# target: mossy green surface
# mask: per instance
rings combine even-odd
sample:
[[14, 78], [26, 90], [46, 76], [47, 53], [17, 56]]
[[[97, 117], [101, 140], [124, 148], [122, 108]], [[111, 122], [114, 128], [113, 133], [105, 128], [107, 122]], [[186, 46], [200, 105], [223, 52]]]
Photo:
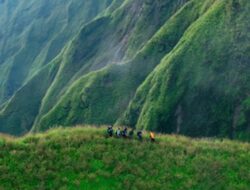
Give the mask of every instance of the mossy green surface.
[[41, 103], [42, 97], [45, 95], [46, 91], [51, 84], [57, 72], [58, 68], [58, 63], [56, 61], [48, 65], [36, 75], [32, 79], [32, 80], [27, 83], [24, 88], [20, 89], [13, 98], [11, 98], [3, 108], [2, 112], [0, 112], [0, 130], [2, 133], [6, 133], [22, 135], [29, 132], [33, 123], [35, 119], [35, 115], [39, 113], [39, 107]]
[[21, 87], [45, 65], [49, 63], [62, 49], [66, 43], [72, 39], [80, 30], [85, 24], [95, 18], [98, 14], [103, 12], [112, 2], [112, 0], [87, 0], [83, 1], [79, 0], [74, 1], [60, 0], [49, 1], [39, 0], [31, 0], [26, 2], [15, 0], [9, 1], [0, 1], [0, 18], [1, 16], [0, 25], [0, 87], [0, 104], [7, 100]]
[[250, 145], [246, 143], [234, 142], [226, 140], [212, 139], [205, 139], [195, 140], [180, 136], [160, 135], [156, 134], [156, 143], [151, 143], [146, 132], [143, 133], [144, 140], [141, 142], [136, 139], [108, 138], [105, 135], [105, 128], [96, 129], [91, 125], [83, 128], [63, 129], [61, 128], [52, 130], [44, 134], [30, 135], [18, 139], [2, 136], [0, 138], [0, 188], [5, 189], [84, 189], [88, 190], [93, 189], [116, 189], [169, 189], [173, 190], [188, 189], [200, 190], [221, 189], [247, 190], [250, 185], [249, 166], [250, 168]]
[[[44, 129], [57, 124], [64, 125], [84, 123], [108, 124], [115, 123], [136, 127], [170, 133], [180, 133], [193, 136], [223, 136], [245, 140], [249, 140], [248, 114], [243, 103], [248, 96], [249, 66], [248, 62], [249, 58], [248, 52], [249, 48], [249, 35], [246, 28], [249, 8], [247, 1], [241, 1], [235, 10], [233, 1], [190, 1], [168, 20], [134, 57], [124, 65], [112, 66], [102, 70], [83, 77], [73, 85], [50, 112], [43, 116], [40, 127]], [[130, 104], [125, 113], [123, 112], [132, 97]], [[80, 105], [84, 102], [88, 105], [84, 108]], [[159, 64], [151, 74], [154, 67]], [[238, 40], [243, 38], [245, 41]], [[92, 80], [91, 84], [87, 81]]]
[[[227, 136], [232, 138], [240, 136], [238, 134], [240, 126], [238, 123], [240, 116], [247, 117], [249, 113], [246, 112], [243, 105], [246, 99], [249, 98], [249, 84], [250, 77], [249, 60], [249, 43], [250, 37], [246, 27], [248, 21], [250, 4], [246, 1], [237, 2], [237, 10], [234, 6], [233, 1], [218, 1], [213, 4], [211, 8], [190, 27], [174, 49], [163, 59], [161, 63], [150, 75], [138, 90], [136, 95], [129, 108], [127, 115], [135, 115], [134, 112], [140, 110], [136, 122], [136, 127], [141, 128], [152, 129], [169, 133], [176, 132], [193, 136]], [[245, 131], [244, 130], [245, 138], [249, 140], [249, 123], [244, 119]]]
[[[107, 8], [81, 28], [80, 32], [66, 44], [60, 54], [47, 65], [58, 67], [52, 81], [48, 79], [38, 96], [33, 96], [35, 104], [27, 106], [30, 98], [26, 93], [29, 84], [34, 84], [29, 91], [36, 90], [35, 86], [40, 86], [38, 81], [44, 78], [37, 76], [38, 80], [30, 79], [10, 100], [17, 100], [14, 105], [7, 101], [1, 106], [0, 119], [0, 128], [7, 132], [18, 135], [25, 132], [32, 127], [32, 131], [46, 130], [57, 125], [65, 126], [79, 124], [117, 124], [169, 133], [178, 133], [196, 137], [207, 136], [227, 137], [250, 141], [249, 114], [249, 70], [249, 45], [250, 38], [249, 33], [250, 5], [248, 0], [181, 0], [177, 1], [167, 0], [151, 1], [133, 0], [121, 1], [106, 1]], [[25, 117], [16, 115], [14, 110], [17, 106], [23, 113], [29, 108], [29, 123], [25, 122]], [[1, 84], [5, 83], [5, 78], [0, 75]], [[12, 69], [7, 67], [2, 70], [7, 73]], [[16, 132], [12, 130], [13, 126], [21, 129]]]

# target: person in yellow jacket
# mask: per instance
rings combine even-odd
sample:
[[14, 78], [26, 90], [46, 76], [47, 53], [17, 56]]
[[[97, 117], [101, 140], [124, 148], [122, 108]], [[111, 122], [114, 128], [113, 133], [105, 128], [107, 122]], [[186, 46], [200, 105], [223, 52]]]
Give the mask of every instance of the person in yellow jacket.
[[150, 136], [151, 142], [155, 142], [155, 134], [152, 132], [150, 132]]

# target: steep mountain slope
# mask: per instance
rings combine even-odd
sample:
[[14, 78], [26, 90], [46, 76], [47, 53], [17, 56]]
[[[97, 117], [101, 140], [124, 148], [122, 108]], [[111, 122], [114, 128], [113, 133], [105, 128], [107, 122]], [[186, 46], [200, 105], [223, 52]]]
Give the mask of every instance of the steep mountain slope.
[[[199, 8], [194, 4], [189, 2], [181, 11], [177, 13], [177, 17], [172, 18], [161, 27], [160, 31], [155, 34], [135, 56], [132, 60], [127, 61], [126, 64], [118, 65], [113, 65], [100, 71], [84, 76], [76, 82], [73, 85], [72, 89], [69, 89], [65, 96], [62, 97], [58, 105], [42, 119], [42, 127], [52, 126], [54, 123], [63, 125], [80, 123], [82, 122], [103, 124], [104, 123], [114, 123], [123, 112], [138, 86], [144, 81], [146, 77], [160, 61], [164, 55], [170, 51], [175, 46], [179, 39], [187, 28], [198, 16], [196, 9]], [[190, 15], [189, 19], [183, 19], [184, 15], [188, 13]], [[179, 25], [180, 27], [176, 29]]]
[[67, 1], [65, 0], [56, 0], [52, 1], [46, 0], [31, 0], [29, 1], [8, 0], [0, 2], [0, 69], [0, 104], [9, 98], [42, 67], [51, 61], [61, 50], [67, 41], [68, 41], [77, 34], [83, 25], [91, 20], [98, 14], [103, 11], [111, 4], [112, 0], [84, 0], [86, 1], [74, 0]]
[[[106, 11], [111, 11], [121, 5], [122, 1], [118, 0], [114, 1], [94, 1], [90, 1], [78, 2], [77, 1], [64, 3], [60, 1], [51, 2], [42, 6], [40, 5], [42, 2], [37, 1], [31, 5], [26, 3], [18, 5], [9, 5], [10, 2], [6, 1], [0, 7], [6, 11], [6, 17], [3, 16], [3, 20], [6, 19], [6, 23], [3, 22], [2, 24], [10, 27], [12, 32], [16, 30], [11, 27], [11, 20], [7, 22], [8, 15], [7, 8], [10, 8], [9, 12], [14, 11], [29, 18], [36, 18], [36, 13], [39, 21], [35, 20], [28, 20], [32, 23], [27, 23], [22, 26], [24, 28], [34, 27], [36, 30], [36, 34], [32, 31], [25, 32], [15, 31], [21, 36], [3, 36], [1, 43], [6, 45], [2, 47], [6, 52], [11, 50], [13, 44], [11, 40], [15, 40], [17, 45], [19, 38], [22, 40], [24, 35], [36, 35], [35, 39], [28, 39], [24, 42], [25, 46], [30, 47], [34, 41], [38, 45], [27, 51], [19, 54], [25, 59], [33, 56], [31, 49], [34, 48], [37, 52], [33, 54], [40, 60], [31, 60], [15, 59], [15, 62], [4, 62], [0, 66], [3, 69], [0, 69], [1, 74], [0, 79], [3, 88], [0, 87], [0, 91], [3, 95], [3, 99], [9, 97], [12, 93], [7, 96], [4, 95], [9, 86], [13, 89], [14, 96], [1, 105], [0, 120], [0, 131], [13, 134], [23, 134], [29, 131], [34, 122], [35, 118], [39, 111], [40, 104], [48, 89], [52, 83], [61, 63], [61, 59], [59, 58], [54, 59], [47, 67], [46, 64], [49, 60], [45, 61], [46, 56], [50, 53], [52, 59], [63, 47], [63, 46], [67, 41], [71, 41], [74, 36], [80, 29], [82, 25], [95, 17], [98, 13], [103, 12], [102, 15], [106, 15]], [[52, 6], [53, 9], [50, 15], [43, 19], [40, 14], [38, 14], [36, 9], [39, 9], [43, 13], [47, 10], [48, 6]], [[40, 31], [39, 22], [47, 28], [49, 37], [42, 40], [39, 39], [42, 38], [44, 31]], [[13, 73], [13, 77], [19, 82], [21, 82], [17, 89], [10, 78], [9, 73]], [[26, 9], [27, 5], [32, 12], [24, 12]], [[65, 24], [59, 24], [63, 18], [66, 22]], [[11, 35], [11, 32], [5, 31], [4, 35]], [[24, 20], [24, 18], [19, 21], [16, 21], [17, 24]], [[12, 55], [11, 58], [16, 57], [9, 52], [8, 54]], [[58, 24], [60, 26], [57, 28], [54, 23]], [[4, 58], [4, 53], [0, 55]], [[49, 74], [51, 70], [53, 70], [51, 75]], [[37, 65], [35, 69], [32, 66]], [[78, 15], [77, 11], [81, 12]], [[45, 55], [43, 51], [47, 52]], [[21, 83], [24, 83], [22, 87]]]
[[[125, 65], [142, 64], [141, 55], [135, 58], [135, 61], [131, 61], [137, 52], [130, 49], [136, 48], [138, 52], [144, 45], [164, 23], [167, 20], [186, 2], [184, 1], [175, 2], [169, 1], [166, 6], [166, 1], [156, 2], [149, 4], [140, 2], [128, 1], [123, 7], [115, 12], [109, 17], [102, 18], [95, 21], [83, 29], [78, 39], [76, 44], [73, 43], [71, 48], [65, 53], [67, 67], [63, 66], [64, 73], [60, 74], [45, 99], [40, 114], [48, 113], [48, 108], [55, 105], [55, 101], [58, 100], [62, 93], [60, 86], [56, 85], [58, 82], [62, 87], [69, 81], [64, 78], [70, 76], [74, 78], [70, 84], [80, 77], [84, 80], [85, 76], [81, 76], [90, 70], [102, 67], [106, 65], [119, 65], [112, 67], [107, 67], [107, 76], [102, 75], [102, 70], [96, 74], [91, 73], [89, 76], [94, 76], [93, 92], [84, 92], [84, 84], [78, 83], [76, 91], [67, 93], [69, 97], [73, 99], [71, 102], [77, 102], [72, 106], [62, 106], [67, 108], [62, 110], [63, 116], [59, 115], [60, 119], [53, 116], [50, 118], [58, 124], [60, 121], [61, 125], [76, 124], [80, 122], [100, 123], [112, 123], [118, 118], [113, 116], [119, 113], [124, 109], [130, 98], [128, 91], [133, 95], [133, 90], [145, 79], [145, 75], [151, 71], [154, 66], [148, 65], [149, 69], [142, 71], [138, 69], [135, 74], [137, 78], [140, 71], [143, 75], [141, 79], [133, 78], [126, 81], [129, 75], [127, 66], [119, 66], [120, 64]], [[112, 89], [108, 89], [113, 85], [109, 85], [104, 99], [104, 95], [95, 85], [104, 84], [98, 80], [108, 81], [103, 83], [118, 83], [114, 89], [118, 94], [112, 93]], [[80, 101], [88, 98], [88, 93], [91, 100], [85, 100], [93, 102], [87, 103], [94, 107], [85, 109]], [[163, 53], [157, 55], [153, 58], [159, 60]], [[116, 97], [120, 99], [115, 105], [111, 103], [115, 101]], [[87, 33], [93, 29], [95, 29], [95, 34]], [[86, 48], [86, 44], [80, 42], [87, 42], [91, 45]], [[102, 38], [100, 38], [98, 30], [102, 31]], [[69, 122], [66, 122], [67, 116], [71, 115]], [[79, 73], [75, 74], [79, 67], [82, 69]], [[86, 115], [84, 112], [90, 113], [87, 118], [83, 116]], [[91, 53], [93, 48], [97, 49], [95, 53]], [[109, 108], [110, 112], [104, 112], [102, 111]], [[138, 39], [143, 32], [143, 39]], [[83, 60], [75, 60], [81, 56]], [[91, 40], [89, 43], [89, 37], [86, 33], [90, 35]], [[126, 95], [125, 100], [122, 96], [122, 94]], [[132, 43], [137, 38], [136, 44]], [[135, 8], [141, 10], [135, 12]], [[153, 11], [156, 9], [161, 11], [159, 12]], [[62, 90], [67, 90], [71, 88], [65, 88]], [[82, 47], [77, 44], [84, 44]], [[69, 58], [74, 60], [68, 61]], [[95, 43], [98, 39], [99, 43]], [[77, 57], [76, 53], [80, 53]], [[133, 83], [137, 83], [135, 87]], [[129, 12], [130, 14], [123, 15]], [[115, 108], [120, 109], [115, 111]], [[104, 118], [99, 120], [99, 117]], [[168, 51], [168, 50], [168, 49], [162, 51]], [[102, 76], [106, 78], [104, 80]], [[121, 80], [123, 76], [124, 80]], [[119, 88], [117, 91], [115, 88]], [[72, 94], [76, 94], [74, 97]]]
[[[139, 84], [143, 81], [152, 68], [165, 56], [161, 63], [150, 75], [137, 91], [135, 96], [124, 116], [119, 119], [117, 123], [148, 129], [171, 133], [175, 132], [195, 136], [221, 136], [236, 137], [242, 139], [249, 139], [249, 84], [250, 79], [249, 58], [249, 30], [247, 26], [249, 15], [249, 3], [245, 1], [238, 2], [234, 1], [208, 1], [204, 2], [191, 1], [178, 13], [173, 16], [141, 51], [137, 54], [133, 60], [122, 66], [113, 66], [98, 72], [85, 76], [77, 82], [72, 87], [61, 100], [42, 120], [41, 126], [46, 128], [58, 124], [64, 125], [82, 123], [114, 123], [120, 117]], [[159, 54], [151, 50], [158, 46]], [[145, 56], [154, 57], [147, 61]], [[177, 29], [179, 25], [183, 26]]]
[[[133, 1], [127, 1], [120, 6], [119, 2], [115, 2], [113, 7], [107, 10], [105, 16], [98, 18], [86, 25], [75, 39], [65, 47], [64, 51], [58, 57], [60, 67], [55, 79], [50, 87], [47, 91], [45, 97], [41, 100], [34, 96], [35, 101], [42, 102], [40, 109], [40, 113], [36, 120], [35, 125], [39, 124], [40, 117], [47, 113], [55, 105], [62, 95], [76, 79], [89, 72], [103, 67], [109, 64], [122, 63], [128, 60], [124, 57], [132, 57], [134, 52], [128, 52], [133, 48], [141, 48], [164, 23], [166, 19], [170, 18], [186, 1], [181, 0], [176, 2], [169, 1], [155, 2], [149, 4], [142, 1], [135, 2]], [[19, 127], [23, 120], [22, 116], [19, 116], [13, 111], [14, 117], [21, 118], [10, 124], [7, 120], [5, 116], [0, 117], [0, 123], [3, 122], [2, 126], [8, 130], [8, 128]], [[15, 106], [14, 104], [6, 104], [7, 109], [14, 110], [17, 105], [21, 109], [26, 110], [26, 108], [22, 108], [18, 102]], [[144, 36], [137, 40], [136, 44], [132, 43], [137, 36], [141, 36], [141, 32], [144, 32]], [[36, 113], [32, 112], [29, 112], [31, 118], [33, 118]], [[39, 106], [35, 108], [30, 105], [33, 108], [28, 110], [39, 110]], [[25, 95], [26, 92], [22, 89], [19, 91]], [[160, 12], [154, 11], [159, 9], [161, 10]], [[150, 25], [143, 25], [147, 22]], [[27, 103], [29, 101], [28, 97], [26, 101]], [[25, 128], [29, 128], [32, 126], [28, 126]], [[141, 11], [138, 13], [138, 9]], [[116, 5], [117, 9], [114, 8]]]
[[62, 129], [55, 129], [45, 134], [31, 135], [18, 139], [14, 139], [0, 136], [0, 188], [5, 190], [12, 189], [65, 189], [70, 190], [77, 189], [101, 189], [106, 190], [133, 189], [137, 190], [164, 189], [178, 190], [182, 189], [209, 190], [213, 189], [215, 190], [228, 189], [241, 190], [248, 189], [250, 185], [250, 177], [249, 173], [250, 161], [250, 145], [246, 143], [233, 142], [226, 140], [222, 141], [216, 140], [197, 140], [186, 138], [180, 136], [156, 135], [156, 143], [151, 143], [145, 133], [142, 143], [135, 138], [131, 139], [105, 138], [105, 132], [103, 128], [99, 129], [84, 126], [86, 128]]
[[[56, 125], [68, 125], [84, 123], [91, 124], [118, 124], [170, 133], [179, 133], [194, 136], [222, 136], [250, 140], [250, 90], [248, 84], [250, 80], [250, 44], [250, 31], [248, 22], [250, 15], [250, 3], [246, 0], [178, 0], [136, 1], [129, 0], [125, 1], [115, 1], [100, 15], [84, 26], [76, 37], [66, 45], [61, 53], [22, 87], [4, 106], [0, 114], [0, 131], [8, 132], [14, 134], [23, 134], [33, 126], [33, 131], [45, 130]], [[43, 88], [39, 88], [39, 83], [50, 70], [52, 72], [44, 82]], [[26, 94], [33, 90], [40, 93], [36, 96], [30, 96]], [[19, 113], [25, 113], [25, 117]], [[29, 118], [29, 122], [25, 118]]]
[[38, 114], [39, 108], [41, 102], [40, 101], [45, 94], [52, 82], [58, 69], [58, 61], [57, 64], [52, 64], [48, 65], [38, 74], [33, 77], [31, 81], [26, 84], [21, 90], [16, 92], [16, 94], [8, 103], [6, 107], [4, 107], [2, 112], [0, 116], [0, 126], [1, 132], [6, 133], [16, 134], [20, 134], [29, 133], [30, 129], [33, 124], [36, 114]]
[[[158, 130], [171, 133], [176, 132], [193, 136], [203, 136], [228, 135], [231, 137], [250, 138], [249, 108], [250, 88], [249, 84], [250, 78], [250, 30], [248, 21], [250, 17], [249, 11], [250, 5], [247, 1], [217, 1], [212, 6], [200, 19], [189, 28], [174, 50], [163, 59], [161, 63], [150, 75], [144, 83], [140, 87], [126, 114], [127, 124], [135, 125], [140, 128], [144, 128]], [[136, 119], [130, 119], [132, 114]]]

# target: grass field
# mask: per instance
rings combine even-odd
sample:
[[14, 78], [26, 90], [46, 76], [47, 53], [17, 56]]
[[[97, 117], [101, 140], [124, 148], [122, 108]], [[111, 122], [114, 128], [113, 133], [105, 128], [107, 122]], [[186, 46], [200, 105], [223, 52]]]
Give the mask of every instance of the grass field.
[[108, 138], [105, 135], [105, 127], [95, 128], [90, 127], [60, 128], [51, 130], [43, 134], [29, 135], [19, 138], [8, 137], [4, 135], [0, 136], [0, 189], [93, 189], [114, 190], [121, 189], [136, 189], [140, 190], [153, 189], [179, 189], [198, 189], [202, 190], [211, 189], [230, 189], [234, 190], [238, 189], [247, 190], [250, 186], [250, 144], [219, 139], [191, 139], [186, 137], [171, 135], [156, 135], [156, 143], [151, 143], [148, 137], [148, 133], [144, 131], [144, 140], [141, 142], [136, 139]]

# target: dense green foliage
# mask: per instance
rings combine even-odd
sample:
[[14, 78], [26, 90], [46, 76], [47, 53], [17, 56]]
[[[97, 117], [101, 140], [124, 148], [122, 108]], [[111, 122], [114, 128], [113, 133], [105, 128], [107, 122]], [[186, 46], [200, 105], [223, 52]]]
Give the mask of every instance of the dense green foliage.
[[101, 189], [105, 190], [132, 189], [167, 189], [176, 190], [185, 189], [208, 190], [212, 189], [217, 190], [227, 189], [242, 190], [247, 190], [250, 185], [250, 177], [249, 173], [250, 161], [250, 145], [237, 142], [215, 140], [196, 140], [178, 136], [156, 135], [156, 143], [151, 143], [148, 138], [146, 131], [144, 134], [144, 140], [141, 142], [135, 138], [131, 139], [105, 138], [105, 128], [98, 129], [91, 127], [67, 129], [55, 129], [45, 134], [31, 135], [21, 138], [15, 139], [8, 137], [0, 137], [0, 189], [89, 189]]
[[[36, 74], [27, 77], [26, 83], [19, 89], [9, 101], [0, 106], [0, 131], [18, 135], [25, 133], [31, 129], [35, 131], [45, 130], [57, 125], [63, 126], [81, 124], [117, 124], [169, 133], [178, 133], [193, 136], [212, 136], [236, 138], [250, 141], [250, 89], [248, 84], [250, 80], [250, 37], [248, 23], [250, 19], [250, 4], [248, 0], [156, 0], [127, 0], [105, 1], [95, 12], [98, 17], [87, 17], [83, 20], [90, 21], [77, 32], [60, 47], [61, 52], [44, 67], [40, 67]], [[94, 5], [90, 3], [84, 7], [87, 11]], [[18, 64], [22, 69], [31, 67]], [[32, 91], [37, 92], [32, 96], [27, 95]], [[5, 81], [0, 74], [1, 85]], [[5, 91], [0, 90], [0, 94]]]

